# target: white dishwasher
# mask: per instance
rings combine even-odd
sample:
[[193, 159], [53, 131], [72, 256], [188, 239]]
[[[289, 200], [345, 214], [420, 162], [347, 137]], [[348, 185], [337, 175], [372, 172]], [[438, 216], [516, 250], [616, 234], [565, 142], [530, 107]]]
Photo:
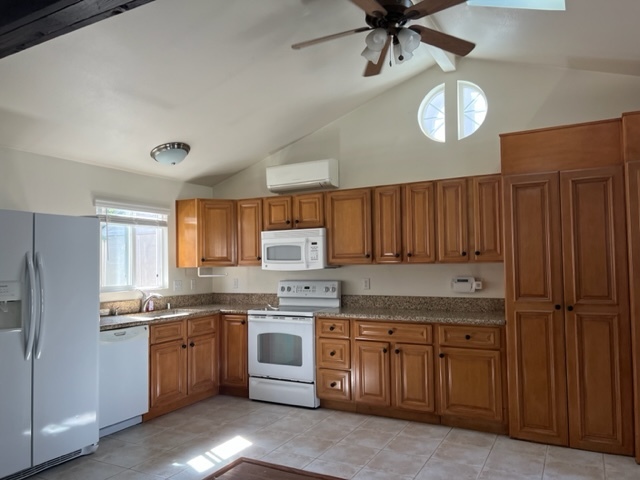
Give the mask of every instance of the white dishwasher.
[[99, 361], [99, 419], [100, 437], [110, 434], [141, 422], [141, 415], [148, 412], [149, 398], [149, 360], [148, 347], [149, 331], [147, 325], [100, 332]]

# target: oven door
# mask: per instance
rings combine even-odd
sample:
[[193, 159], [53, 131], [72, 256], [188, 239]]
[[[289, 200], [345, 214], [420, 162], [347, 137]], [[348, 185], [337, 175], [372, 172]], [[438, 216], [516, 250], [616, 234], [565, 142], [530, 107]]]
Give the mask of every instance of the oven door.
[[279, 316], [271, 314], [267, 315], [248, 315], [248, 365], [249, 375], [253, 377], [262, 377], [297, 381], [311, 383], [315, 381], [315, 351], [314, 322], [313, 318], [303, 317]]

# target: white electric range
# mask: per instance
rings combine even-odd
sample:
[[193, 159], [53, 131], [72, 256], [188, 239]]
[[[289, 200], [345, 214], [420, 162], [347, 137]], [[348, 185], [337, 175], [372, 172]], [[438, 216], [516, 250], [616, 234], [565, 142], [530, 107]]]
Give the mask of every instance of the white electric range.
[[257, 400], [316, 408], [320, 405], [316, 395], [315, 376], [315, 313], [320, 311], [330, 313], [338, 310], [341, 304], [341, 294], [340, 281], [312, 280], [281, 280], [278, 284], [278, 305], [248, 311], [248, 344], [249, 398]]

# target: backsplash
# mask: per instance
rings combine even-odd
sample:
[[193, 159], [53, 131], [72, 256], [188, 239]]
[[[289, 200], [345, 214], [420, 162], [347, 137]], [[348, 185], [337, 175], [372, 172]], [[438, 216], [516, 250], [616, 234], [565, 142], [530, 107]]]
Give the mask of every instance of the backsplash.
[[[419, 296], [387, 296], [365, 295], [342, 295], [342, 306], [346, 308], [375, 308], [412, 310], [490, 312], [504, 311], [504, 299], [500, 298], [423, 297]], [[173, 308], [180, 308], [204, 305], [278, 305], [277, 295], [273, 294], [227, 293], [211, 293], [205, 294], [167, 296], [154, 300], [155, 310], [166, 309], [168, 303]], [[99, 308], [104, 309], [108, 308], [113, 315], [117, 309], [118, 314], [126, 314], [139, 312], [140, 306], [140, 299], [122, 301], [102, 302]]]

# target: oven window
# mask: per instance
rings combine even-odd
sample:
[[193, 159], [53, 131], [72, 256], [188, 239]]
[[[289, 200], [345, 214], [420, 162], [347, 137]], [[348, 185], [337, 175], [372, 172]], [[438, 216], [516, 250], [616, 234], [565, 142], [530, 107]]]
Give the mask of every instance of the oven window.
[[299, 245], [276, 245], [272, 246], [266, 246], [266, 254], [267, 260], [272, 261], [300, 261], [302, 257], [302, 252], [301, 254], [302, 247]]
[[265, 364], [293, 366], [299, 367], [302, 366], [302, 337], [296, 335], [281, 333], [266, 333], [258, 335], [257, 352], [258, 362]]

